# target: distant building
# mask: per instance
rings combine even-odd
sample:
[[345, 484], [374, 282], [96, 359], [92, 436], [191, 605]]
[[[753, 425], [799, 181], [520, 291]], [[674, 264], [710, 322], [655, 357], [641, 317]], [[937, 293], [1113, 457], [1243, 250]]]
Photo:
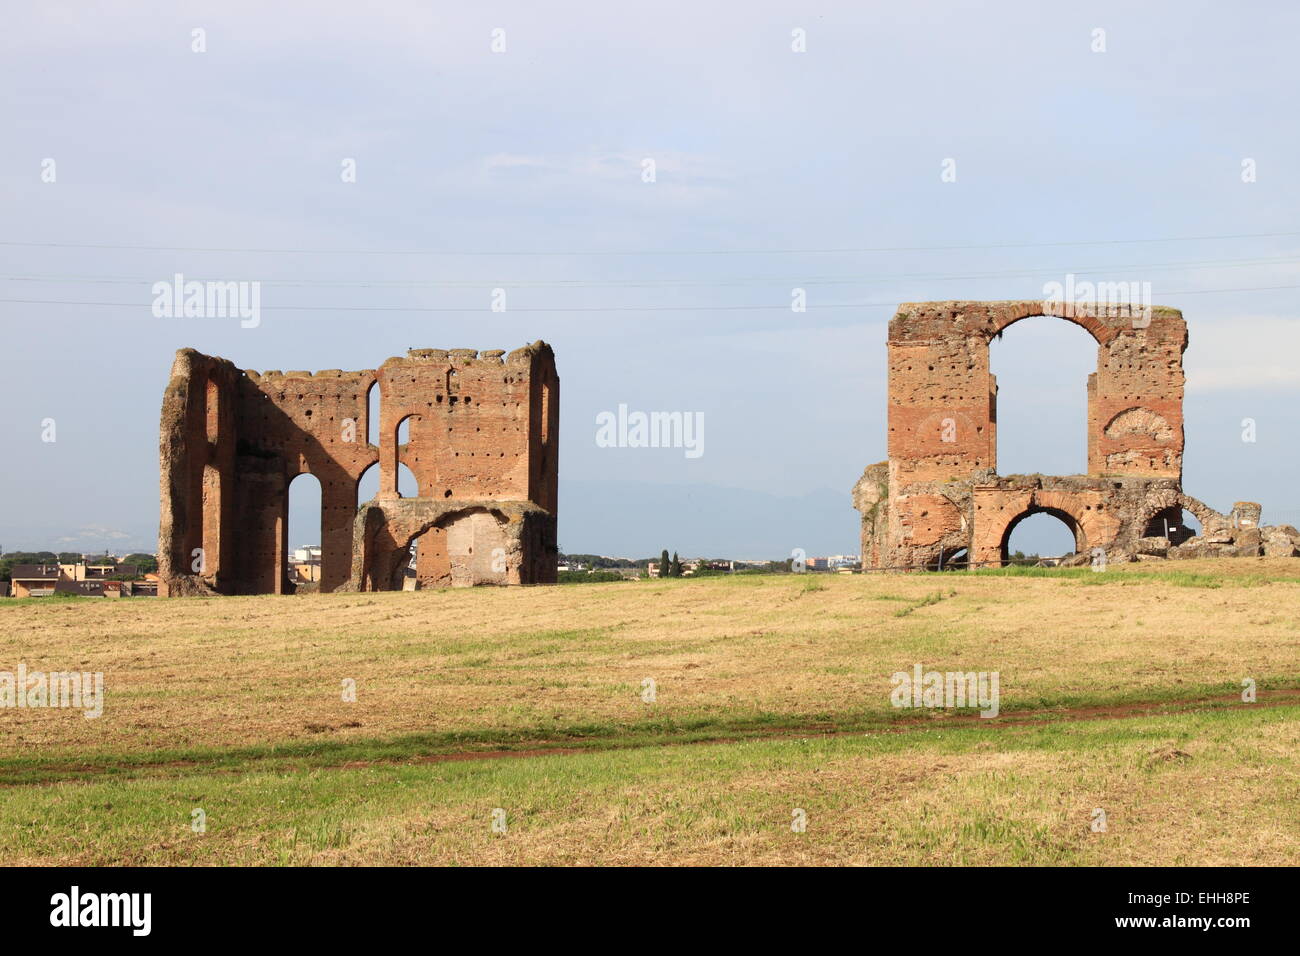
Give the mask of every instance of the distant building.
[[20, 598], [48, 596], [52, 595], [60, 577], [60, 565], [14, 565], [11, 570], [12, 590], [13, 596]]
[[692, 574], [702, 571], [717, 571], [730, 572], [734, 570], [734, 562], [723, 560], [708, 560], [701, 558], [689, 561], [689, 568], [683, 573]]
[[[48, 597], [57, 593], [96, 596], [157, 595], [157, 575], [146, 575], [142, 580], [137, 565], [122, 565], [48, 564], [50, 565], [15, 565], [11, 570], [12, 586], [6, 589], [13, 597]], [[108, 581], [112, 576], [129, 578], [124, 581]]]
[[296, 564], [291, 566], [291, 571], [293, 579], [297, 584], [315, 583], [319, 583], [321, 579], [320, 570], [321, 572], [320, 564], [318, 563], [306, 563]]
[[292, 554], [291, 563], [300, 564], [320, 564], [322, 551], [321, 546], [317, 545], [315, 546], [306, 546], [296, 549]]
[[808, 570], [822, 571], [835, 570], [856, 566], [859, 562], [859, 555], [832, 555], [824, 557], [807, 557], [806, 566]]
[[92, 597], [103, 597], [105, 593], [105, 583], [101, 581], [89, 581], [83, 580], [77, 581], [61, 579], [55, 583], [54, 593], [69, 594]]

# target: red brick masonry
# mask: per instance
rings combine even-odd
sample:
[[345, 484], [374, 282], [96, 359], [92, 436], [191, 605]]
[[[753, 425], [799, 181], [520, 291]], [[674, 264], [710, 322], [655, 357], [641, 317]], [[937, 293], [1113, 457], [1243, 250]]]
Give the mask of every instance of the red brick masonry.
[[[1141, 315], [1116, 314], [1116, 310], [1037, 301], [903, 303], [889, 325], [888, 460], [869, 466], [853, 489], [854, 505], [862, 514], [862, 551], [864, 568], [934, 566], [964, 551], [972, 563], [1005, 563], [1010, 535], [1017, 523], [1032, 513], [1047, 512], [1061, 518], [1074, 533], [1077, 553], [1105, 550], [1107, 561], [1221, 554], [1296, 554], [1300, 536], [1292, 527], [1260, 528], [1260, 505], [1240, 501], [1227, 516], [1182, 493], [1184, 354], [1187, 328], [1180, 311], [1158, 306]], [[1036, 315], [1056, 316], [1085, 328], [1097, 343], [1097, 371], [1088, 376], [1087, 475], [1059, 477], [1038, 475], [998, 476], [996, 455], [997, 383], [989, 368], [989, 341], [1017, 320]], [[1199, 537], [1182, 524], [1184, 508], [1203, 524]]]
[[[414, 349], [374, 370], [257, 373], [187, 348], [177, 353], [161, 409], [160, 595], [196, 593], [257, 594], [293, 591], [287, 572], [288, 486], [297, 474], [312, 473], [322, 485], [321, 591], [400, 589], [411, 541], [421, 536], [417, 576], [428, 585], [522, 584], [555, 582], [558, 462], [559, 386], [552, 349], [541, 341], [507, 354], [501, 351]], [[372, 501], [357, 502], [361, 475], [377, 463], [381, 489]], [[378, 445], [367, 444], [370, 388], [380, 388]], [[399, 462], [412, 470], [419, 490], [415, 498], [400, 498], [397, 481]], [[409, 419], [409, 440], [398, 446], [399, 427]]]

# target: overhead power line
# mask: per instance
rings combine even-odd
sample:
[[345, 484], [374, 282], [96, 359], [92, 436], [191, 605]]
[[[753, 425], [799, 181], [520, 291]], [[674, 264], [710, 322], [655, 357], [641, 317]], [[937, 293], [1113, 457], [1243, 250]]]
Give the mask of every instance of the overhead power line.
[[[953, 273], [895, 273], [887, 275], [838, 275], [786, 277], [764, 276], [602, 279], [561, 279], [541, 280], [492, 278], [476, 279], [332, 279], [248, 277], [248, 281], [283, 287], [348, 288], [478, 288], [497, 286], [512, 288], [619, 288], [716, 287], [753, 284], [848, 285], [906, 280], [946, 281], [1045, 276], [1059, 276], [1067, 272], [1079, 275], [1106, 273], [1110, 274], [1207, 268], [1237, 268], [1300, 263], [1300, 255], [1255, 258], [1196, 260], [1140, 264], [1126, 264]], [[0, 276], [0, 280], [20, 282], [141, 285], [159, 281], [159, 276], [145, 277], [25, 274]], [[190, 275], [190, 280], [205, 281], [198, 276]], [[210, 276], [215, 282], [229, 279]]]
[[[512, 308], [491, 314], [533, 313], [669, 312], [791, 311], [788, 304], [667, 306], [559, 307], [534, 307]], [[480, 313], [491, 310], [478, 307], [361, 306], [316, 305], [272, 305], [260, 307], [261, 311], [464, 313]], [[113, 307], [140, 309], [149, 305], [144, 302], [114, 302], [0, 298], [0, 303], [14, 304]], [[1288, 285], [1169, 291], [1161, 292], [1162, 297], [1168, 296], [1289, 290], [1300, 289], [1300, 284]], [[807, 311], [871, 308], [878, 307], [897, 308], [899, 300], [875, 302], [808, 304]]]
[[0, 246], [38, 248], [61, 248], [210, 253], [387, 256], [548, 257], [682, 256], [763, 255], [830, 255], [992, 249], [1092, 246], [1299, 237], [1300, 232], [1274, 232], [1120, 239], [1049, 241], [1024, 241], [985, 243], [948, 243], [925, 245], [793, 249], [678, 249], [622, 250], [601, 249], [587, 250], [494, 250], [273, 248], [269, 247], [251, 248], [81, 242], [44, 242], [0, 239]]

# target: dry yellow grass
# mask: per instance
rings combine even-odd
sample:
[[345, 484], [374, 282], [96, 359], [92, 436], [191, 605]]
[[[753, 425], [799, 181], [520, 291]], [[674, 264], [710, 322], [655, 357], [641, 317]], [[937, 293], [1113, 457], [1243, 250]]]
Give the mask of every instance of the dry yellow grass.
[[[919, 662], [928, 668], [1000, 671], [1003, 711], [1028, 706], [1169, 698], [1257, 678], [1262, 690], [1300, 679], [1300, 584], [1279, 578], [1297, 574], [1290, 561], [1180, 562], [1177, 572], [1224, 578], [1225, 587], [1191, 587], [1141, 577], [1149, 566], [1115, 569], [1091, 578], [944, 576], [781, 576], [512, 589], [211, 599], [84, 601], [0, 607], [0, 668], [103, 671], [107, 704], [100, 720], [56, 710], [0, 710], [0, 758], [221, 748], [458, 732], [543, 737], [551, 730], [582, 725], [618, 730], [664, 720], [734, 720], [750, 715], [889, 715], [890, 674]], [[342, 701], [341, 681], [356, 680], [357, 702]], [[657, 682], [657, 702], [642, 701], [644, 678]], [[938, 591], [944, 599], [916, 607]]]
[[[54, 709], [1, 709], [0, 853], [12, 863], [382, 863], [1297, 864], [1300, 814], [1300, 706], [1278, 691], [1300, 689], [1300, 573], [1290, 561], [1215, 561], [1025, 578], [972, 575], [746, 577], [524, 589], [210, 599], [0, 603], [0, 668], [103, 671], [107, 694], [102, 718]], [[890, 676], [919, 662], [927, 669], [1000, 672], [1003, 721], [957, 720], [949, 713], [901, 714], [889, 705]], [[431, 762], [434, 753], [575, 743], [585, 735], [588, 752]], [[1260, 705], [1238, 700], [1243, 677], [1259, 681]], [[1115, 714], [1141, 703], [1175, 704], [1169, 713]], [[1014, 715], [1046, 708], [1060, 717], [1017, 724]], [[492, 809], [507, 810], [508, 834], [490, 831]], [[1107, 811], [1107, 833], [1088, 829], [1094, 807]], [[807, 832], [790, 831], [794, 808], [808, 812]], [[207, 813], [208, 832], [190, 830], [194, 809]], [[357, 702], [342, 701], [343, 679], [356, 680]], [[656, 681], [656, 702], [641, 699], [645, 677]], [[1213, 695], [1219, 707], [1186, 705]]]

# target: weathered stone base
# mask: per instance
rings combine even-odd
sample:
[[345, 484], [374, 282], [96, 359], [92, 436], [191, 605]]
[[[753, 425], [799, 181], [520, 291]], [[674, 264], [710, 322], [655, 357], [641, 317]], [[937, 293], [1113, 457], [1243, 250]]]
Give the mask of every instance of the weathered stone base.
[[[360, 509], [354, 524], [352, 576], [342, 590], [399, 590], [413, 586], [434, 587], [556, 583], [557, 548], [555, 516], [531, 502], [412, 498], [370, 501]], [[411, 542], [419, 537], [419, 553], [414, 581], [407, 583]]]
[[[911, 482], [890, 495], [891, 474], [888, 461], [869, 466], [853, 490], [855, 507], [862, 513], [863, 568], [938, 568], [959, 561], [976, 567], [1006, 564], [1011, 533], [1020, 521], [1035, 513], [1049, 513], [1060, 519], [1075, 535], [1075, 554], [1091, 555], [1100, 548], [1109, 563], [1138, 559], [1295, 554], [1300, 551], [1300, 533], [1288, 526], [1259, 527], [1260, 505], [1238, 501], [1229, 515], [1222, 514], [1183, 492], [1177, 479], [1143, 477], [998, 475], [986, 469], [966, 480]], [[1199, 536], [1182, 524], [1182, 510], [1190, 512], [1203, 525]]]

